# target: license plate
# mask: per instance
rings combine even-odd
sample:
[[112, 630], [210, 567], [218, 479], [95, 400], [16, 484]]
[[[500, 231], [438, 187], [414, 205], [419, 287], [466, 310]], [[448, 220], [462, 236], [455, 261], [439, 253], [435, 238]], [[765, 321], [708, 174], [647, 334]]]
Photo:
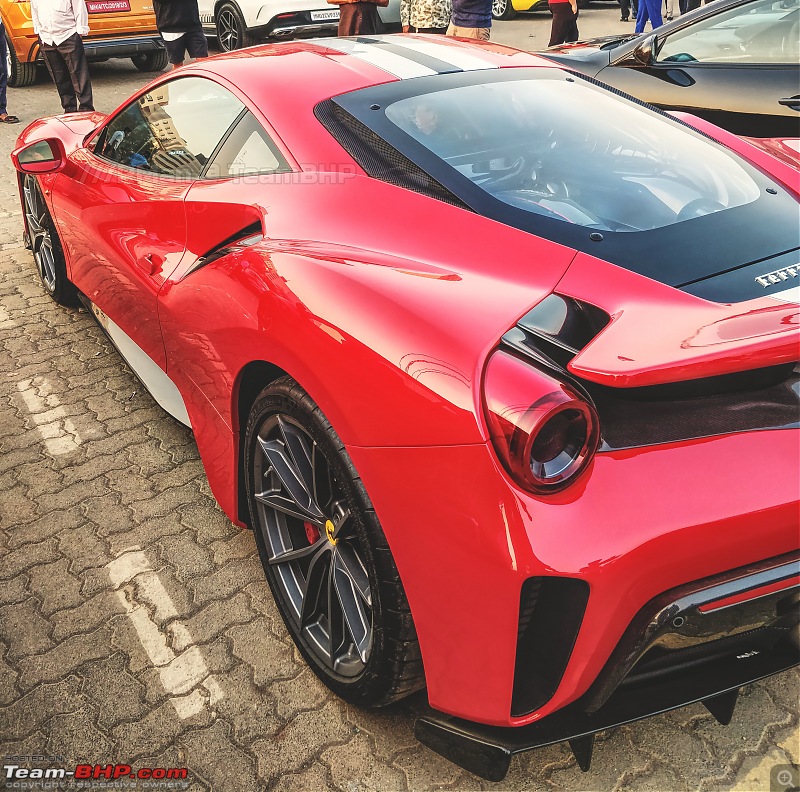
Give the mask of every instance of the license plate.
[[88, 13], [92, 14], [120, 12], [126, 12], [131, 11], [130, 0], [86, 0], [86, 4]]
[[339, 21], [340, 13], [338, 9], [332, 9], [334, 10], [312, 11], [310, 12], [311, 20], [315, 22], [324, 21]]

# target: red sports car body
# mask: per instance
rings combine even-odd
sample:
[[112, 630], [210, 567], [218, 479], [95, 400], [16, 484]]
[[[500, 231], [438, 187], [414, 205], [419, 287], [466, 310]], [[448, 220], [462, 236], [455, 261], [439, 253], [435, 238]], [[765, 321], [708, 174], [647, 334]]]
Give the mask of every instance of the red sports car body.
[[797, 664], [798, 567], [798, 174], [788, 160], [690, 117], [674, 119], [529, 54], [489, 44], [404, 36], [263, 46], [208, 60], [157, 79], [108, 116], [81, 114], [38, 121], [22, 133], [15, 153], [28, 234], [45, 287], [61, 302], [77, 290], [158, 402], [193, 430], [213, 492], [231, 521], [255, 529], [267, 575], [290, 630], [313, 668], [337, 693], [362, 704], [383, 704], [424, 684], [431, 709], [417, 723], [421, 740], [490, 779], [502, 777], [515, 751], [567, 738], [587, 767], [593, 731], [697, 700], [726, 721], [739, 686]]

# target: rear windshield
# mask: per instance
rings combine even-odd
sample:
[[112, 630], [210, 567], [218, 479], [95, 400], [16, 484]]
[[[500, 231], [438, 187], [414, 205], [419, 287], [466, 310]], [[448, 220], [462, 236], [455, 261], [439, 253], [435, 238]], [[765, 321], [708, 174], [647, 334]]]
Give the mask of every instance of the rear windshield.
[[462, 86], [402, 99], [385, 107], [388, 120], [496, 200], [530, 213], [602, 231], [631, 232], [656, 229], [750, 203], [760, 196], [759, 186], [734, 157], [718, 145], [677, 124], [665, 123], [663, 117], [582, 80], [538, 78]]

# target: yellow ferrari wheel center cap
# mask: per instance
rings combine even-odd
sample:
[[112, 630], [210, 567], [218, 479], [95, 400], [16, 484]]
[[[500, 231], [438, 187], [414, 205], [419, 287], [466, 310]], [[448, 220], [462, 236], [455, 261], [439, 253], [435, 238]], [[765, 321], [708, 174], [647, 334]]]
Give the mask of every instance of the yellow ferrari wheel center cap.
[[331, 520], [327, 520], [325, 524], [325, 528], [326, 536], [328, 540], [332, 545], [336, 545], [339, 540], [334, 537], [335, 529], [335, 525]]

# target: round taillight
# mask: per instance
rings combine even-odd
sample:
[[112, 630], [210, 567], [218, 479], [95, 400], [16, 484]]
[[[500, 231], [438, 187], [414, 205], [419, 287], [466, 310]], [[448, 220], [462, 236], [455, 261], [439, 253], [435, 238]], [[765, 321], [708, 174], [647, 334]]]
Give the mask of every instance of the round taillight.
[[496, 351], [488, 361], [484, 383], [484, 397], [487, 419], [493, 444], [504, 467], [517, 483], [534, 493], [548, 493], [560, 490], [572, 483], [587, 466], [599, 444], [599, 422], [594, 406], [569, 385], [558, 381], [526, 362], [505, 352]]

